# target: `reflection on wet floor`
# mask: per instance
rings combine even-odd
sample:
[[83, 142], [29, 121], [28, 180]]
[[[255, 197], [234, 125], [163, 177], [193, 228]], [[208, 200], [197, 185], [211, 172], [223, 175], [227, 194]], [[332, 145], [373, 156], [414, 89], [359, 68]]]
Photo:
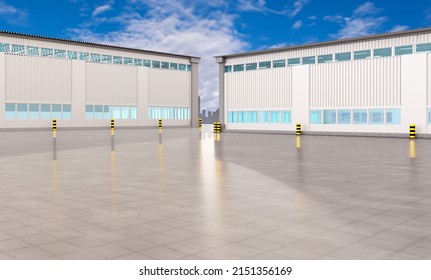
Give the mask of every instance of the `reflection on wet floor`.
[[431, 194], [430, 188], [431, 148], [429, 139], [398, 139], [227, 133], [213, 133], [213, 126], [205, 126], [201, 129], [118, 129], [113, 136], [106, 130], [84, 131], [59, 131], [55, 137], [48, 131], [3, 132], [0, 141], [0, 258], [11, 259], [184, 259], [426, 259], [431, 258]]

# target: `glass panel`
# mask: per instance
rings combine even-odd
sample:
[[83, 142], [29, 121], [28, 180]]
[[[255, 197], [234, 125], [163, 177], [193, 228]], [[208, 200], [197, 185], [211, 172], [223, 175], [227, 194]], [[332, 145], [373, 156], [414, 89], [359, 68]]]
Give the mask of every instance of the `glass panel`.
[[163, 62], [162, 60], [161, 64], [161, 68], [164, 69], [169, 69], [169, 62]]
[[52, 118], [59, 119], [61, 119], [61, 107], [63, 107], [59, 104], [53, 104], [52, 107]]
[[250, 112], [247, 112], [247, 122], [250, 123], [254, 123], [256, 122], [254, 116], [256, 112], [252, 111], [248, 111]]
[[271, 111], [270, 114], [270, 123], [280, 123], [280, 112], [278, 111]]
[[92, 54], [94, 53], [90, 54], [91, 58], [91, 61], [96, 62], [100, 62], [101, 60], [101, 55], [99, 54]]
[[27, 46], [27, 55], [34, 56], [39, 56], [39, 48], [37, 47]]
[[192, 71], [192, 67], [189, 63], [187, 66], [187, 71]]
[[122, 64], [123, 62], [123, 58], [118, 56], [114, 56], [113, 59], [113, 63], [116, 64]]
[[336, 111], [334, 110], [324, 110], [323, 113], [324, 120], [324, 124], [336, 124]]
[[236, 118], [235, 119], [234, 115], [236, 112], [229, 111], [228, 114], [228, 122], [230, 123], [234, 123], [234, 121]]
[[89, 53], [87, 53], [81, 52], [80, 55], [79, 59], [81, 60], [88, 61], [89, 61]]
[[110, 55], [102, 55], [102, 62], [107, 63], [112, 63], [112, 56]]
[[94, 119], [103, 119], [103, 106], [101, 105], [95, 105], [94, 108]]
[[154, 61], [153, 59], [151, 67], [152, 66], [154, 68], [160, 68], [160, 61]]
[[321, 110], [314, 110], [310, 111], [310, 124], [322, 124], [322, 117]]
[[351, 110], [338, 110], [338, 124], [351, 124]]
[[431, 109], [428, 109], [428, 124], [431, 124]]
[[256, 70], [257, 68], [257, 63], [250, 63], [246, 64], [246, 70]]
[[325, 55], [319, 55], [318, 58], [318, 63], [322, 63], [331, 62], [333, 61], [333, 55], [331, 54], [327, 54]]
[[137, 119], [137, 107], [132, 106], [131, 108], [130, 106], [130, 118], [133, 119]]
[[271, 68], [271, 61], [266, 61], [262, 62], [259, 62], [259, 69], [266, 69]]
[[17, 119], [28, 119], [28, 104], [20, 103], [18, 103], [17, 106]]
[[399, 109], [386, 109], [386, 124], [400, 124], [400, 120], [401, 110]]
[[386, 48], [374, 49], [374, 57], [385, 57], [392, 56], [392, 48], [388, 47], [390, 48]]
[[288, 66], [300, 65], [300, 58], [291, 58], [289, 59], [288, 60]]
[[173, 70], [178, 70], [178, 64], [176, 63], [170, 63], [170, 69]]
[[39, 119], [39, 115], [40, 105], [38, 104], [29, 104], [29, 119], [34, 120]]
[[230, 66], [225, 66], [224, 71], [227, 72], [232, 72], [232, 66], [228, 65]]
[[56, 49], [55, 51], [54, 49], [54, 57], [58, 58], [62, 58], [62, 59], [66, 58], [66, 51], [64, 50], [60, 50]]
[[338, 61], [344, 61], [351, 60], [351, 52], [346, 52], [342, 53], [339, 53], [335, 54], [335, 60]]
[[0, 52], [10, 52], [10, 45], [5, 43], [0, 43]]
[[142, 66], [143, 64], [142, 63], [142, 59], [136, 59], [135, 57], [134, 61], [134, 65], [137, 66]]
[[269, 121], [268, 111], [259, 111], [259, 123], [268, 123]]
[[368, 113], [367, 115], [367, 110], [363, 109], [364, 110], [353, 110], [353, 123], [356, 124], [366, 124], [368, 123], [367, 119]]
[[25, 54], [25, 46], [21, 45], [12, 45], [12, 53], [17, 54]]
[[121, 107], [117, 106], [112, 106], [113, 114], [113, 118], [116, 119], [121, 119]]
[[124, 64], [127, 65], [132, 65], [133, 63], [133, 58], [125, 57], [124, 58]]
[[373, 110], [369, 110], [369, 123], [372, 124], [384, 124], [384, 110], [382, 109], [371, 109]]
[[411, 45], [404, 45], [406, 46], [401, 46], [395, 47], [395, 54], [396, 56], [401, 55], [405, 55], [412, 54], [413, 52], [413, 46]]
[[315, 64], [315, 60], [316, 60], [315, 56], [311, 56], [307, 57], [303, 57], [302, 60], [302, 64], [306, 65], [311, 64]]
[[129, 107], [123, 106], [125, 107], [122, 107], [121, 111], [121, 115], [122, 119], [129, 119]]
[[273, 68], [285, 67], [286, 65], [286, 60], [282, 59], [284, 60], [274, 60], [273, 63]]
[[143, 62], [143, 66], [146, 67], [151, 67], [151, 60], [144, 60]]
[[179, 64], [179, 70], [184, 71], [186, 70], [186, 65], [184, 64]]
[[51, 105], [49, 104], [41, 104], [41, 113], [40, 115], [41, 119], [51, 119]]
[[102, 106], [104, 107], [104, 111], [103, 116], [104, 114], [104, 119], [111, 119], [111, 106]]
[[234, 65], [233, 67], [233, 71], [235, 72], [244, 71], [244, 64], [237, 64], [239, 65]]
[[86, 119], [94, 119], [94, 113], [93, 115], [94, 110], [94, 106], [92, 105], [87, 105], [85, 106], [86, 110]]
[[63, 104], [63, 113], [62, 118], [66, 120], [70, 120], [71, 118], [71, 105], [69, 104]]
[[354, 54], [354, 58], [355, 60], [359, 59], [363, 59], [371, 57], [371, 50], [362, 50], [360, 51], [355, 51]]
[[286, 124], [287, 123], [291, 123], [291, 112], [289, 111], [282, 111], [281, 113], [282, 119], [281, 117], [282, 123]]
[[53, 55], [53, 49], [46, 48], [42, 48], [41, 51], [41, 56], [48, 57], [52, 57]]
[[16, 118], [16, 104], [14, 103], [6, 103], [5, 106], [5, 118], [9, 120], [12, 120]]
[[431, 51], [431, 43], [425, 43], [423, 44], [417, 44], [416, 47], [416, 52], [427, 52]]
[[68, 58], [74, 60], [76, 60], [78, 57], [77, 52], [75, 51], [68, 51]]
[[246, 123], [246, 112], [243, 111], [239, 111], [238, 114], [238, 123]]

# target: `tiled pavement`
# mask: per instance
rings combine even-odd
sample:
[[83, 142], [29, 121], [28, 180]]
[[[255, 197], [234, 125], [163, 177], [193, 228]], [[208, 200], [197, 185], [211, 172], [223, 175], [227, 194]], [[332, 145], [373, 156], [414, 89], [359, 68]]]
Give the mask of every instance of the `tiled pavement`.
[[300, 149], [293, 135], [275, 135], [223, 133], [219, 142], [214, 140], [210, 126], [202, 130], [165, 128], [161, 137], [156, 129], [118, 129], [115, 138], [115, 151], [111, 151], [109, 130], [58, 131], [55, 154], [50, 131], [0, 132], [0, 259], [431, 259], [431, 140], [416, 139], [414, 149], [408, 139], [302, 136]]

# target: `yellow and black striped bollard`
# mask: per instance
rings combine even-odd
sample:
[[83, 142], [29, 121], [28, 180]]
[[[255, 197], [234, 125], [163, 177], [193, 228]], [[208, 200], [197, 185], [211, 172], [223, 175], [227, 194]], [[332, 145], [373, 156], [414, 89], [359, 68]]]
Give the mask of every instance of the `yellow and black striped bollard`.
[[217, 133], [221, 133], [221, 123], [219, 122], [214, 122], [214, 131], [212, 132]]
[[199, 118], [199, 128], [202, 128], [202, 118]]
[[301, 135], [302, 133], [301, 128], [301, 124], [298, 122], [296, 125], [296, 135]]
[[158, 128], [161, 129], [162, 129], [163, 125], [162, 124], [162, 119], [159, 119], [158, 124]]
[[410, 131], [409, 138], [411, 139], [415, 139], [416, 137], [416, 125], [414, 124], [410, 124], [410, 126], [409, 133]]
[[110, 123], [111, 135], [114, 135], [115, 125], [115, 120], [113, 119], [111, 119]]
[[53, 138], [56, 138], [57, 124], [57, 122], [55, 118], [52, 120], [52, 128], [53, 134]]

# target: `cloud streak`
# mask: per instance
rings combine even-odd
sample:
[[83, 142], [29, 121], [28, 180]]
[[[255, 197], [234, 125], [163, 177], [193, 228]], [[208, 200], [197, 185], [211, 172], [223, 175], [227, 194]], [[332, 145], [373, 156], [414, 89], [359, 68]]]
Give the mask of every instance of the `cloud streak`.
[[0, 1], [0, 18], [3, 18], [8, 24], [15, 25], [27, 25], [28, 23], [28, 14], [25, 10], [19, 9], [11, 5], [10, 5], [3, 1]]

